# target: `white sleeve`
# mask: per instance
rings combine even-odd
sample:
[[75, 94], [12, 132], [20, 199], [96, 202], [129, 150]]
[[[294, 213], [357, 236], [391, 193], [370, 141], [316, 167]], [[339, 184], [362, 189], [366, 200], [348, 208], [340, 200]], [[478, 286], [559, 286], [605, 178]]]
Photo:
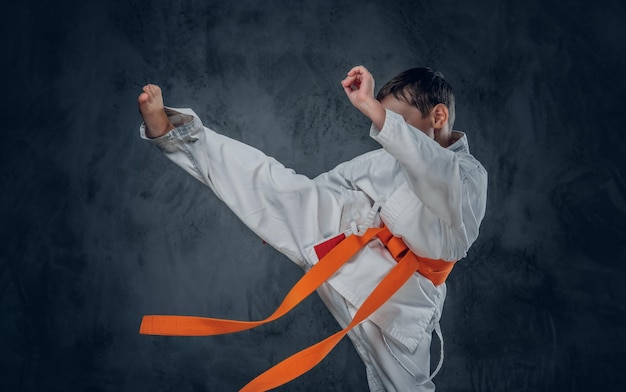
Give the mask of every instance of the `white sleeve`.
[[478, 228], [484, 216], [486, 203], [487, 173], [480, 163], [468, 153], [456, 153], [441, 146], [422, 132], [407, 124], [402, 116], [387, 109], [385, 123], [381, 131], [372, 126], [370, 135], [382, 145], [384, 149], [396, 158], [403, 170], [411, 190], [423, 204], [447, 226], [464, 237], [465, 247], [469, 248], [478, 235]]
[[[304, 249], [328, 236], [337, 232], [341, 214], [342, 194], [339, 184], [335, 181], [316, 182], [285, 167], [275, 159], [248, 145], [219, 134], [204, 126], [193, 111], [186, 109], [167, 109], [166, 113], [177, 128], [158, 138], [148, 140], [157, 145], [168, 158], [211, 189], [244, 223], [260, 237], [299, 265], [305, 268]], [[145, 139], [145, 125], [141, 124], [141, 136]]]

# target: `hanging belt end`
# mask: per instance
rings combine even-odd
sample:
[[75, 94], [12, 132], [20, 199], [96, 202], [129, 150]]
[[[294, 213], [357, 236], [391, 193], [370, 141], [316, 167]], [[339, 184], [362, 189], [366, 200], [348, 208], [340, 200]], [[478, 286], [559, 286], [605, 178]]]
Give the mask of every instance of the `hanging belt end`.
[[149, 335], [153, 334], [153, 316], [143, 316], [139, 331], [140, 334], [145, 335]]

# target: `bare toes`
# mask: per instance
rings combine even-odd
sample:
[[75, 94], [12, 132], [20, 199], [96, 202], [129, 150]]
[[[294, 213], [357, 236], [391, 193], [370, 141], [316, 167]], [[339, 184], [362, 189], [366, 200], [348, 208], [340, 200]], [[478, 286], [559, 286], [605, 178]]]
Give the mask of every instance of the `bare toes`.
[[148, 94], [145, 92], [144, 92], [140, 94], [138, 100], [140, 104], [144, 104], [148, 102], [149, 98]]
[[161, 94], [161, 90], [159, 86], [155, 85], [150, 85], [153, 96], [159, 96]]

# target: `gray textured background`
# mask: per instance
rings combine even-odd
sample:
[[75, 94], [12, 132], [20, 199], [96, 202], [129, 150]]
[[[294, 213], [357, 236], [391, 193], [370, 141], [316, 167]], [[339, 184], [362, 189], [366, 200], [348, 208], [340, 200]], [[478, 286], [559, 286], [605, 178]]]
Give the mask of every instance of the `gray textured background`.
[[[468, 131], [473, 152], [490, 173], [488, 210], [478, 242], [450, 276], [447, 306], [443, 318], [447, 360], [436, 381], [441, 391], [573, 391], [616, 390], [623, 383], [626, 316], [626, 204], [625, 149], [619, 126], [623, 123], [625, 7], [621, 1], [550, 2], [542, 1], [331, 1], [301, 2], [116, 0], [107, 2], [21, 1], [2, 8], [3, 134], [0, 218], [0, 391], [233, 391], [283, 357], [336, 331], [338, 327], [316, 296], [282, 320], [260, 329], [230, 336], [201, 338], [145, 337], [136, 332], [144, 313], [192, 314], [259, 320], [271, 312], [300, 275], [299, 269], [253, 236], [212, 194], [138, 138], [137, 95], [145, 82], [160, 83], [170, 106], [193, 107], [208, 126], [262, 149], [297, 171], [313, 176], [378, 145], [368, 139], [368, 121], [350, 106], [338, 83], [352, 65], [366, 64], [380, 84], [404, 68], [428, 64], [444, 72], [457, 91], [457, 128]], [[366, 389], [364, 368], [350, 344], [344, 340], [320, 366], [282, 390], [350, 391]]]

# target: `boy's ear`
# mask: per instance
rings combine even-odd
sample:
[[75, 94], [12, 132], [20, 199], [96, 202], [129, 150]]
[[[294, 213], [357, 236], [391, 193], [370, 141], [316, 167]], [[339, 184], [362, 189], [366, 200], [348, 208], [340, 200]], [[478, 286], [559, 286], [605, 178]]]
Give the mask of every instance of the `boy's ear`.
[[435, 129], [440, 129], [444, 127], [447, 122], [449, 118], [449, 111], [446, 105], [440, 103], [435, 105], [432, 111], [433, 119], [434, 123], [433, 125]]

